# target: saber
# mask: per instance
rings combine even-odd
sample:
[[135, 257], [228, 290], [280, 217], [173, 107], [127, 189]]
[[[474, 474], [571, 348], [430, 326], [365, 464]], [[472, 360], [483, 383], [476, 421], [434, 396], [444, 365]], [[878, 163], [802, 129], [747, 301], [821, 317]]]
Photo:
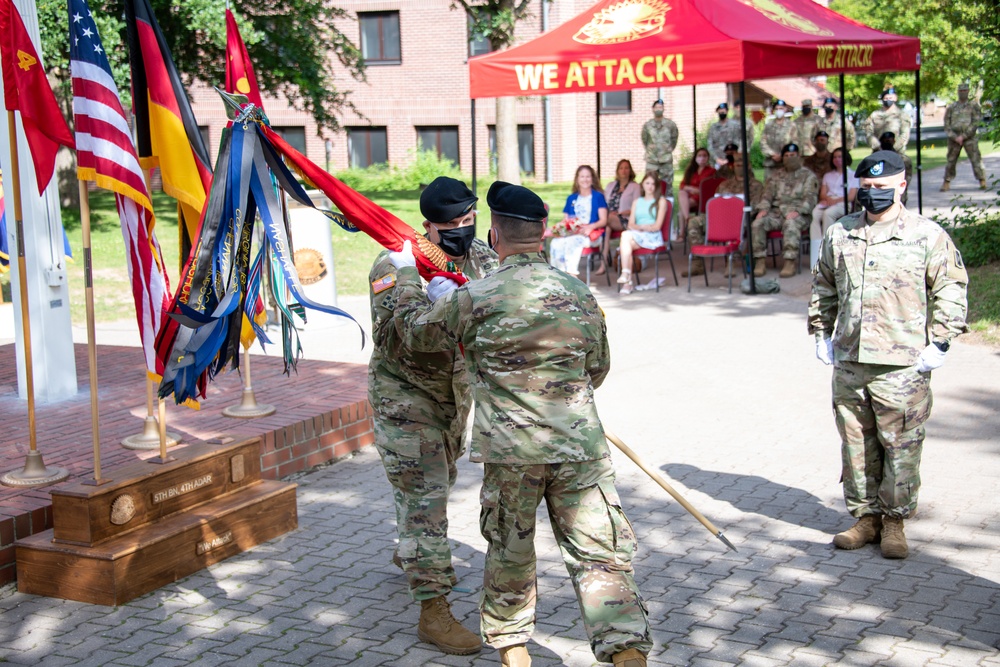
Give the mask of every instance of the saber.
[[666, 482], [658, 473], [651, 469], [639, 458], [637, 454], [615, 435], [609, 431], [605, 430], [605, 437], [628, 457], [654, 481], [666, 491], [715, 536], [735, 552], [739, 552], [736, 548], [711, 521], [704, 516]]

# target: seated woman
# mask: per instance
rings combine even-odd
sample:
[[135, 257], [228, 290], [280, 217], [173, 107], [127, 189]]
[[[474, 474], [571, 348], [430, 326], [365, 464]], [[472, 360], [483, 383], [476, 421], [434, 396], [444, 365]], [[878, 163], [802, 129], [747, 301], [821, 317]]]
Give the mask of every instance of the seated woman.
[[[818, 258], [819, 249], [825, 229], [849, 212], [849, 205], [853, 203], [859, 187], [859, 179], [855, 177], [852, 170], [848, 170], [848, 208], [845, 208], [844, 198], [843, 167], [844, 151], [837, 147], [830, 156], [832, 170], [823, 175], [818, 202], [813, 211], [810, 229], [810, 266], [814, 266]], [[846, 156], [848, 168], [852, 163], [851, 154], [847, 152]]]
[[572, 194], [567, 199], [564, 209], [565, 218], [551, 230], [553, 235], [550, 246], [550, 264], [574, 276], [578, 276], [581, 257], [584, 247], [599, 247], [602, 241], [603, 231], [607, 224], [608, 207], [594, 170], [588, 165], [581, 165], [576, 172]]
[[[629, 160], [621, 159], [616, 168], [616, 179], [605, 188], [604, 195], [608, 205], [608, 229], [621, 232], [626, 229], [633, 204], [636, 198], [641, 195], [639, 185], [635, 180], [635, 173]], [[594, 274], [601, 275], [605, 272], [605, 265], [609, 264], [611, 235], [606, 232], [603, 242], [602, 255], [604, 262]]]
[[617, 283], [622, 284], [621, 294], [629, 294], [633, 291], [632, 266], [633, 252], [639, 248], [654, 249], [664, 244], [662, 231], [668, 206], [666, 198], [662, 196], [660, 182], [656, 171], [646, 172], [641, 184], [643, 196], [635, 201], [633, 208], [633, 217], [628, 229], [622, 232], [620, 249], [622, 271]]
[[686, 237], [688, 219], [692, 210], [697, 211], [699, 203], [700, 187], [701, 182], [716, 175], [716, 170], [709, 165], [710, 158], [709, 151], [705, 148], [699, 148], [694, 157], [685, 170], [678, 194], [677, 206], [679, 221], [678, 238], [682, 239]]

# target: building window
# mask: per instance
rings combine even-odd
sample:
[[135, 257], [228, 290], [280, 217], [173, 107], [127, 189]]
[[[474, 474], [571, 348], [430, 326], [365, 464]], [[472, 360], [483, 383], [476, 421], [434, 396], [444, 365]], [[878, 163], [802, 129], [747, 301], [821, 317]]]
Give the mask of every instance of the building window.
[[473, 18], [469, 15], [468, 20], [469, 57], [471, 57], [492, 52], [493, 50], [490, 40], [482, 34], [473, 32]]
[[370, 12], [358, 13], [361, 32], [361, 44], [362, 56], [366, 64], [399, 64], [401, 60], [399, 11], [388, 12]]
[[352, 127], [347, 129], [349, 158], [351, 167], [365, 168], [377, 164], [384, 164], [388, 162], [387, 149], [387, 135], [385, 127]]
[[[534, 175], [535, 171], [534, 140], [534, 129], [533, 125], [526, 124], [517, 126], [519, 170], [528, 175]], [[491, 169], [495, 172], [497, 168], [497, 152], [496, 129], [495, 125], [488, 125], [488, 131], [489, 151], [491, 163]]]
[[306, 156], [306, 147], [305, 128], [302, 126], [272, 126], [272, 129], [291, 146], [302, 154]]
[[600, 93], [600, 113], [622, 113], [631, 111], [631, 91], [616, 91], [614, 92], [604, 92]]
[[441, 158], [448, 159], [457, 164], [459, 163], [459, 151], [458, 128], [454, 126], [446, 126], [442, 127], [417, 127], [418, 146], [421, 150], [434, 151]]

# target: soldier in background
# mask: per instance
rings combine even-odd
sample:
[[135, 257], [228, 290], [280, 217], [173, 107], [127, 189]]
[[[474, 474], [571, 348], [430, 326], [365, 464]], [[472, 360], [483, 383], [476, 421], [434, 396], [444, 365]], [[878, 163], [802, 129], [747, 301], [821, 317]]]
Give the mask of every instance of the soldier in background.
[[[456, 581], [447, 533], [447, 500], [457, 475], [456, 462], [462, 454], [462, 441], [472, 402], [463, 358], [452, 349], [432, 353], [416, 352], [407, 348], [393, 326], [392, 315], [398, 294], [397, 273], [385, 251], [378, 256], [369, 275], [374, 347], [369, 366], [369, 400], [373, 408], [375, 443], [393, 490], [399, 542], [392, 560], [406, 573], [411, 596], [422, 605], [417, 636], [450, 654], [468, 654], [481, 650], [481, 640], [455, 620], [446, 597]], [[497, 266], [496, 256], [482, 241], [474, 240], [477, 197], [459, 180], [439, 176], [420, 194], [420, 207], [428, 239], [440, 247], [465, 275], [477, 280]]]
[[795, 127], [789, 116], [792, 108], [779, 98], [774, 106], [774, 118], [766, 123], [761, 138], [761, 149], [764, 155], [765, 184], [772, 174], [780, 169], [782, 150], [784, 146], [795, 143], [794, 136]]
[[709, 129], [707, 147], [714, 166], [717, 170], [727, 164], [726, 151], [729, 145], [739, 145], [741, 133], [739, 120], [728, 120], [728, 104], [724, 102], [718, 105], [717, 110], [719, 121], [712, 124]]
[[831, 170], [831, 154], [828, 148], [829, 135], [825, 130], [819, 129], [811, 140], [815, 148], [814, 153], [808, 157], [804, 158], [803, 164], [813, 172], [820, 181], [827, 172]]
[[[841, 117], [838, 113], [838, 104], [836, 99], [828, 96], [824, 101], [824, 118], [817, 128], [827, 132], [829, 138], [828, 149], [831, 153], [842, 145]], [[847, 151], [853, 150], [856, 146], [856, 129], [850, 119], [844, 118], [846, 128], [847, 140]]]
[[792, 142], [783, 147], [780, 157], [783, 169], [774, 172], [765, 182], [764, 192], [756, 208], [758, 212], [751, 225], [752, 252], [755, 259], [754, 275], [761, 278], [766, 272], [766, 256], [767, 232], [780, 229], [783, 234], [783, 253], [784, 263], [779, 275], [784, 279], [795, 274], [800, 248], [802, 230], [810, 224], [812, 211], [817, 203], [819, 190], [819, 181], [809, 169], [803, 166], [798, 146]]
[[[742, 154], [737, 152], [733, 155], [732, 172], [716, 191], [716, 195], [737, 195], [741, 197], [744, 195], [743, 166]], [[694, 215], [689, 219], [687, 234], [689, 247], [704, 244], [706, 240], [706, 215]], [[759, 202], [764, 190], [764, 185], [755, 177], [752, 168], [749, 172], [750, 178], [750, 197], [751, 207], [755, 207]], [[691, 275], [702, 275], [705, 271], [703, 258], [692, 259], [691, 270]], [[738, 252], [734, 257], [733, 261], [734, 273], [743, 263], [737, 259], [743, 255]], [[683, 278], [688, 276], [688, 270], [684, 269], [682, 273]]]
[[[907, 155], [903, 154], [900, 156], [904, 166], [904, 178], [907, 183], [906, 189], [903, 194], [901, 200], [904, 205], [908, 202], [908, 189], [912, 178], [913, 170], [912, 160]], [[888, 131], [883, 133], [879, 138], [881, 150], [895, 150], [896, 140], [895, 136], [892, 132]]]
[[812, 99], [803, 99], [801, 103], [801, 114], [792, 121], [795, 126], [792, 142], [799, 144], [802, 149], [802, 154], [803, 158], [808, 158], [815, 152], [813, 146], [813, 139], [818, 128], [822, 121], [818, 114], [813, 113], [812, 103]]
[[904, 558], [909, 554], [902, 523], [916, 511], [920, 482], [919, 469], [925, 424], [931, 409], [930, 372], [943, 364], [952, 340], [966, 330], [966, 291], [968, 279], [960, 254], [945, 231], [934, 222], [906, 209], [899, 200], [905, 188], [903, 162], [895, 151], [882, 150], [864, 158], [855, 173], [861, 185], [857, 198], [865, 211], [843, 217], [826, 230], [814, 274], [807, 328], [815, 337], [817, 357], [827, 365], [833, 364], [833, 402], [837, 426], [842, 440], [842, 476], [847, 510], [858, 520], [852, 528], [836, 535], [832, 541], [838, 549], [856, 549], [880, 539], [884, 558]]
[[898, 97], [894, 87], [888, 87], [881, 95], [883, 109], [874, 111], [864, 122], [863, 126], [867, 142], [874, 152], [882, 149], [879, 138], [885, 132], [892, 132], [896, 138], [894, 150], [901, 155], [905, 154], [906, 149], [909, 139], [911, 123], [910, 115], [897, 106]]
[[641, 131], [641, 139], [645, 150], [646, 170], [658, 172], [660, 178], [666, 185], [666, 196], [673, 196], [673, 152], [676, 146], [679, 135], [677, 125], [671, 120], [663, 116], [664, 110], [663, 100], [657, 99], [652, 106], [654, 117], [644, 124]]
[[576, 592], [591, 647], [598, 661], [622, 667], [644, 667], [651, 644], [647, 614], [634, 580], [631, 562], [637, 543], [614, 486], [614, 470], [593, 396], [610, 369], [610, 355], [604, 314], [586, 285], [549, 265], [538, 251], [546, 210], [540, 198], [526, 188], [501, 182], [493, 183], [486, 198], [493, 214], [489, 240], [499, 254], [501, 267], [484, 279], [467, 283], [431, 305], [422, 291], [408, 246], [391, 257], [398, 269], [400, 294], [395, 315], [397, 329], [414, 349], [450, 350], [461, 344], [476, 377], [472, 460], [484, 462], [480, 524], [487, 546], [480, 617], [484, 641], [500, 651], [501, 664], [516, 667], [531, 665], [526, 646], [534, 627], [536, 591], [535, 523], [538, 506], [544, 498], [553, 529]]
[[987, 188], [982, 159], [979, 148], [977, 132], [982, 119], [982, 112], [978, 102], [969, 99], [969, 84], [961, 83], [958, 87], [958, 100], [947, 107], [944, 120], [944, 129], [948, 139], [947, 163], [941, 192], [950, 191], [950, 181], [956, 176], [956, 164], [963, 147], [969, 158], [975, 178], [979, 181], [981, 190]]
[[741, 155], [738, 144], [732, 143], [725, 146], [724, 152], [725, 160], [722, 166], [716, 168], [716, 176], [724, 179], [728, 179], [734, 175], [734, 170], [733, 166], [737, 155]]

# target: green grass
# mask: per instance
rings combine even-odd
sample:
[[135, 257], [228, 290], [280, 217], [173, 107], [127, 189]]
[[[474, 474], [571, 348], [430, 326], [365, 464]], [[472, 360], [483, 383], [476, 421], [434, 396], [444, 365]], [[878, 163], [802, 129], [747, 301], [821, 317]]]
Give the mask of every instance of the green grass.
[[1000, 345], [1000, 263], [994, 263], [979, 267], [968, 268], [969, 278], [968, 297], [969, 303], [968, 320], [970, 329], [982, 336], [983, 340], [994, 345]]

